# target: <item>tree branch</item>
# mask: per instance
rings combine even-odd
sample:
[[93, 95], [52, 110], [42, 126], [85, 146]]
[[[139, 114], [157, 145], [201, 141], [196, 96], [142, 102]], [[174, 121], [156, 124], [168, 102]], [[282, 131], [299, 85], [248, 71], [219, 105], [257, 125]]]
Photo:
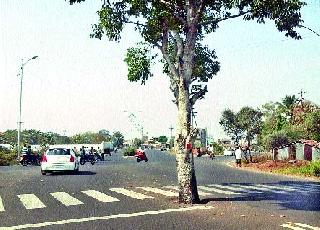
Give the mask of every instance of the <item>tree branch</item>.
[[219, 23], [219, 22], [230, 19], [239, 17], [251, 12], [252, 12], [250, 9], [249, 11], [241, 12], [238, 14], [232, 15], [222, 18], [216, 19], [205, 21], [199, 24], [203, 26], [214, 23], [215, 24]]
[[301, 25], [300, 24], [299, 28], [304, 28], [310, 31], [320, 37], [320, 34], [308, 27]]
[[198, 99], [202, 99], [206, 93], [207, 91], [208, 93], [207, 86], [206, 84], [205, 87], [202, 89], [201, 89], [198, 91], [191, 94], [191, 98], [189, 100], [192, 107]]

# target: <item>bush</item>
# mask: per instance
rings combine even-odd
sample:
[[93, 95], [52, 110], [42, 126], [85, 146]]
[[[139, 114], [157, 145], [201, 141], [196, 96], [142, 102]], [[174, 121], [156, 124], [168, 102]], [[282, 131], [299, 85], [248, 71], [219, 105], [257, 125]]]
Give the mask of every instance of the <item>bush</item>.
[[313, 176], [320, 177], [320, 161], [315, 161], [308, 163], [308, 165], [304, 165], [300, 167], [294, 166], [282, 169], [276, 170], [277, 171], [281, 173], [288, 174], [295, 174], [309, 176]]
[[320, 177], [320, 161], [315, 161], [311, 162], [310, 166], [310, 170], [313, 175], [316, 176]]
[[128, 147], [123, 150], [123, 155], [126, 156], [134, 156], [135, 152], [135, 148], [131, 147]]
[[0, 147], [0, 166], [4, 166], [16, 164], [16, 152], [2, 147]]

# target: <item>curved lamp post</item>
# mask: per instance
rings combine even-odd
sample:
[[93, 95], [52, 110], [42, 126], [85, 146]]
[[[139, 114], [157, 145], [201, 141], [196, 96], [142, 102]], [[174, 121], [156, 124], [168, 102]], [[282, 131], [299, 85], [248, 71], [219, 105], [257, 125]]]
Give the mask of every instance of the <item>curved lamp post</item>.
[[21, 120], [22, 102], [22, 94], [23, 82], [24, 66], [30, 61], [34, 59], [38, 58], [38, 56], [32, 56], [34, 57], [30, 58], [25, 62], [24, 63], [23, 59], [22, 59], [20, 79], [20, 90], [19, 107], [19, 114], [18, 129], [17, 146], [17, 156], [19, 161], [20, 153], [20, 143], [21, 129], [21, 125], [22, 121]]

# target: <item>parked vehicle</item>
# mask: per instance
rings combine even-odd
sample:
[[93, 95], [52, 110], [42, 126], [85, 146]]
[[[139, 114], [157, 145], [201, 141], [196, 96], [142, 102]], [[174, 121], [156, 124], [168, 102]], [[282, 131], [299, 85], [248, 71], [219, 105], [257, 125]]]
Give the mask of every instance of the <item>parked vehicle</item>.
[[145, 151], [140, 148], [138, 148], [137, 150], [136, 148], [135, 155], [133, 155], [137, 158], [137, 162], [143, 161], [147, 162], [148, 160], [147, 155], [146, 157]]
[[69, 171], [78, 172], [79, 170], [79, 162], [78, 158], [73, 150], [74, 149], [60, 148], [50, 148], [42, 155], [41, 162], [41, 172], [43, 176], [47, 173], [55, 171]]
[[28, 154], [24, 153], [20, 158], [20, 164], [24, 166], [31, 165], [35, 165], [39, 166], [40, 164], [41, 157], [38, 155], [32, 154]]

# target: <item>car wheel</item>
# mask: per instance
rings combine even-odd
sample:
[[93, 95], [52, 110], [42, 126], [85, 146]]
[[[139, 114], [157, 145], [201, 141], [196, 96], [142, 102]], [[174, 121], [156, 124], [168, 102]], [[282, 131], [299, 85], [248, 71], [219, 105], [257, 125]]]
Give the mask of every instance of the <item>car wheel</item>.
[[140, 158], [137, 158], [137, 162], [140, 162], [141, 161]]
[[145, 162], [148, 162], [148, 159], [145, 159]]
[[46, 171], [45, 170], [41, 170], [41, 174], [44, 175], [46, 175]]

